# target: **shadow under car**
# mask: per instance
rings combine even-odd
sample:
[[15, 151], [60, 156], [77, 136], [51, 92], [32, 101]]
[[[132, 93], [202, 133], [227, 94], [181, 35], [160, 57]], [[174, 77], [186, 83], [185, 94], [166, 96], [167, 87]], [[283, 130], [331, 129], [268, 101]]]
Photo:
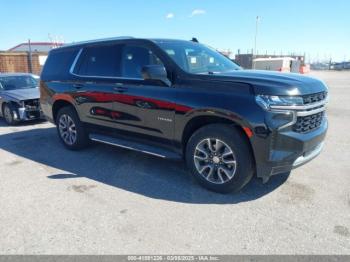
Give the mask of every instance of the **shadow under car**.
[[128, 150], [101, 144], [97, 144], [81, 151], [69, 151], [60, 142], [54, 127], [50, 127], [17, 132], [0, 135], [0, 149], [4, 150], [23, 158], [61, 170], [62, 172], [48, 176], [49, 179], [75, 179], [79, 177], [85, 177], [115, 187], [152, 198], [185, 203], [210, 204], [232, 204], [254, 200], [260, 198], [276, 189], [287, 180], [289, 173], [278, 175], [271, 178], [268, 183], [262, 184], [261, 180], [255, 178], [238, 193], [223, 195], [208, 191], [196, 184], [186, 170], [184, 163], [177, 161], [166, 160]]

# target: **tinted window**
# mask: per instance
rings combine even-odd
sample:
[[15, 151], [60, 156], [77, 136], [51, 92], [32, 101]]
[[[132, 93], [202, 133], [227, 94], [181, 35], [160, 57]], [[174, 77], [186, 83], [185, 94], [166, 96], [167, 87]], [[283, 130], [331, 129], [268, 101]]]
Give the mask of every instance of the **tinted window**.
[[69, 75], [69, 71], [72, 64], [75, 58], [79, 51], [79, 49], [72, 49], [62, 48], [64, 49], [59, 49], [51, 51], [45, 63], [41, 77], [42, 80], [49, 80], [53, 79], [54, 80], [61, 79]]
[[150, 50], [144, 47], [128, 45], [123, 47], [122, 58], [122, 76], [128, 78], [142, 78], [141, 70], [143, 66], [149, 65], [162, 64], [161, 60]]
[[33, 78], [34, 77], [28, 76], [7, 76], [5, 77], [0, 77], [0, 90], [6, 90], [6, 91], [10, 90], [23, 89], [34, 88], [38, 87], [38, 81]]
[[99, 46], [84, 48], [83, 53], [82, 51], [79, 69], [74, 72], [80, 74], [78, 75], [95, 76], [116, 77], [120, 76], [120, 68], [121, 46], [119, 45], [108, 45], [104, 46]]

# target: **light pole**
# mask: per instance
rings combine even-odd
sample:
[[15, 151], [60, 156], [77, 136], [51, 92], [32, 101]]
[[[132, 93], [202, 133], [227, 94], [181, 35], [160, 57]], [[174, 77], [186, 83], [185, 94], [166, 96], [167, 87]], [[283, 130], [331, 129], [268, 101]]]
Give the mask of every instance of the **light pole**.
[[256, 25], [255, 32], [254, 47], [254, 54], [252, 54], [256, 56], [257, 54], [257, 40], [258, 28], [259, 16], [257, 16], [256, 19]]

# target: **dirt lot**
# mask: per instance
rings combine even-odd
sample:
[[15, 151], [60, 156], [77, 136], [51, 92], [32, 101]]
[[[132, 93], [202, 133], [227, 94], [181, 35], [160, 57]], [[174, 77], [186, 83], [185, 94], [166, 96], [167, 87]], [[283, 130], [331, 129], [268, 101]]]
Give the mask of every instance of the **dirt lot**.
[[206, 191], [192, 182], [181, 163], [162, 160], [134, 152], [99, 144], [80, 152], [71, 152], [64, 149], [59, 142], [54, 127], [47, 123], [32, 123], [10, 128], [0, 119], [0, 254], [167, 254], [209, 254], [350, 254], [350, 72], [311, 73], [329, 84], [331, 100], [328, 108], [329, 130], [324, 151], [317, 159], [287, 175], [276, 176], [264, 185], [256, 178], [240, 194], [220, 195]]

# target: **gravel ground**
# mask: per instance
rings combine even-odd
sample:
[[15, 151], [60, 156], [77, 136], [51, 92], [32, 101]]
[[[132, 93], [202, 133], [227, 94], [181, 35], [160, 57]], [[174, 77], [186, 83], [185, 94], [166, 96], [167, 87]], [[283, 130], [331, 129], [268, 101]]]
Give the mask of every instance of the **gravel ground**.
[[186, 173], [182, 163], [163, 160], [134, 152], [98, 144], [80, 152], [66, 151], [59, 142], [54, 127], [48, 123], [30, 123], [10, 128], [0, 119], [0, 254], [195, 254], [350, 254], [350, 128], [350, 72], [315, 72], [311, 74], [324, 80], [329, 86], [331, 99], [328, 111], [330, 126], [324, 150], [318, 158], [287, 175], [274, 176], [265, 186], [256, 178], [239, 194], [220, 195], [206, 191], [195, 184]]

